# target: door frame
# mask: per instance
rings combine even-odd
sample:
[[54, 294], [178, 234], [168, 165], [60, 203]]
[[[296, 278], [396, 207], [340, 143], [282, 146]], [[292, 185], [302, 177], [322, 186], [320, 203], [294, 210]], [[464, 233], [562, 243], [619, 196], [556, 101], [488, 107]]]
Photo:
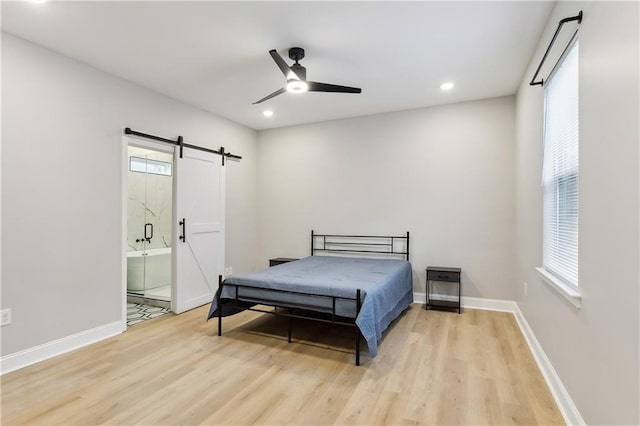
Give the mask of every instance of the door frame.
[[[121, 287], [122, 299], [121, 326], [123, 332], [127, 330], [127, 259], [128, 207], [128, 174], [129, 170], [128, 159], [128, 147], [131, 146], [149, 149], [165, 153], [170, 153], [174, 158], [172, 164], [175, 171], [175, 147], [141, 138], [133, 135], [123, 135], [121, 147], [121, 222], [122, 225], [120, 246], [121, 248]], [[173, 227], [175, 221], [173, 216], [175, 215], [176, 187], [175, 172], [172, 178], [172, 233], [175, 234]], [[172, 269], [174, 268], [175, 238], [171, 238], [172, 260]], [[171, 289], [172, 298], [171, 305], [173, 308], [173, 296], [175, 292], [175, 280], [172, 278]]]

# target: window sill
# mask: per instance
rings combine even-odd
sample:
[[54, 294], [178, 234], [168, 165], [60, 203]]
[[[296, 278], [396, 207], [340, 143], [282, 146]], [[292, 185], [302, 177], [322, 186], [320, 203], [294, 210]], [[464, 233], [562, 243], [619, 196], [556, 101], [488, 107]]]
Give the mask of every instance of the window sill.
[[551, 287], [572, 303], [576, 308], [581, 309], [581, 304], [582, 296], [578, 291], [571, 287], [567, 285], [541, 267], [535, 268], [540, 274], [545, 282]]

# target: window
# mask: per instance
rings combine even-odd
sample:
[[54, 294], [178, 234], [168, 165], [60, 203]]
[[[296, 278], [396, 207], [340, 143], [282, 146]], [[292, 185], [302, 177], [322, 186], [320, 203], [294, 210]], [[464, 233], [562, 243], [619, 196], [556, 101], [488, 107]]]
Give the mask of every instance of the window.
[[155, 160], [132, 156], [130, 158], [130, 171], [137, 172], [162, 175], [171, 176], [172, 172], [172, 164], [168, 162], [159, 161]]
[[579, 183], [578, 78], [578, 43], [577, 39], [568, 49], [556, 68], [545, 84], [544, 99], [544, 134], [543, 187], [543, 269], [554, 281], [559, 279], [560, 285], [568, 286], [570, 290], [577, 291], [578, 287], [578, 189]]

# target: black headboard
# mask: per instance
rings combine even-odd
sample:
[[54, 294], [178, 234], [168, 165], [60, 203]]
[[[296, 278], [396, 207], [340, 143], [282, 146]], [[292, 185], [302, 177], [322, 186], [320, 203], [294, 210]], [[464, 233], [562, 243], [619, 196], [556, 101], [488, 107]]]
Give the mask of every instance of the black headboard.
[[409, 258], [409, 248], [410, 234], [407, 230], [406, 235], [402, 236], [366, 235], [319, 234], [311, 230], [311, 254], [313, 257], [317, 253], [341, 253], [364, 254], [381, 254], [403, 256], [408, 262]]

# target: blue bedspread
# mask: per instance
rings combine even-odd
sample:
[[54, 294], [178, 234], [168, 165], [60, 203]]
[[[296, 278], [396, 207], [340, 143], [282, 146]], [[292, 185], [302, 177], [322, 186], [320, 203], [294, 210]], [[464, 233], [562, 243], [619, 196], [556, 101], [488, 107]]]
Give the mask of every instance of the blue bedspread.
[[[355, 299], [357, 289], [361, 290], [362, 307], [355, 322], [367, 342], [371, 356], [377, 356], [377, 343], [383, 332], [393, 320], [413, 302], [412, 273], [411, 265], [408, 261], [393, 259], [371, 259], [323, 256], [314, 256], [283, 264], [252, 273], [229, 277], [224, 282], [222, 297], [223, 301], [223, 314], [228, 314], [224, 309], [224, 299], [234, 299], [238, 288], [239, 299], [259, 304], [261, 300], [278, 301], [279, 306], [304, 307], [308, 309], [323, 312], [331, 311], [331, 299], [308, 296], [307, 294], [348, 297]], [[356, 310], [355, 300], [338, 300], [336, 304], [336, 315], [354, 318]], [[208, 320], [217, 315], [217, 301], [215, 296], [209, 312]], [[275, 293], [264, 289], [272, 289], [299, 292], [304, 294]], [[248, 289], [234, 286], [234, 284], [252, 287]]]

